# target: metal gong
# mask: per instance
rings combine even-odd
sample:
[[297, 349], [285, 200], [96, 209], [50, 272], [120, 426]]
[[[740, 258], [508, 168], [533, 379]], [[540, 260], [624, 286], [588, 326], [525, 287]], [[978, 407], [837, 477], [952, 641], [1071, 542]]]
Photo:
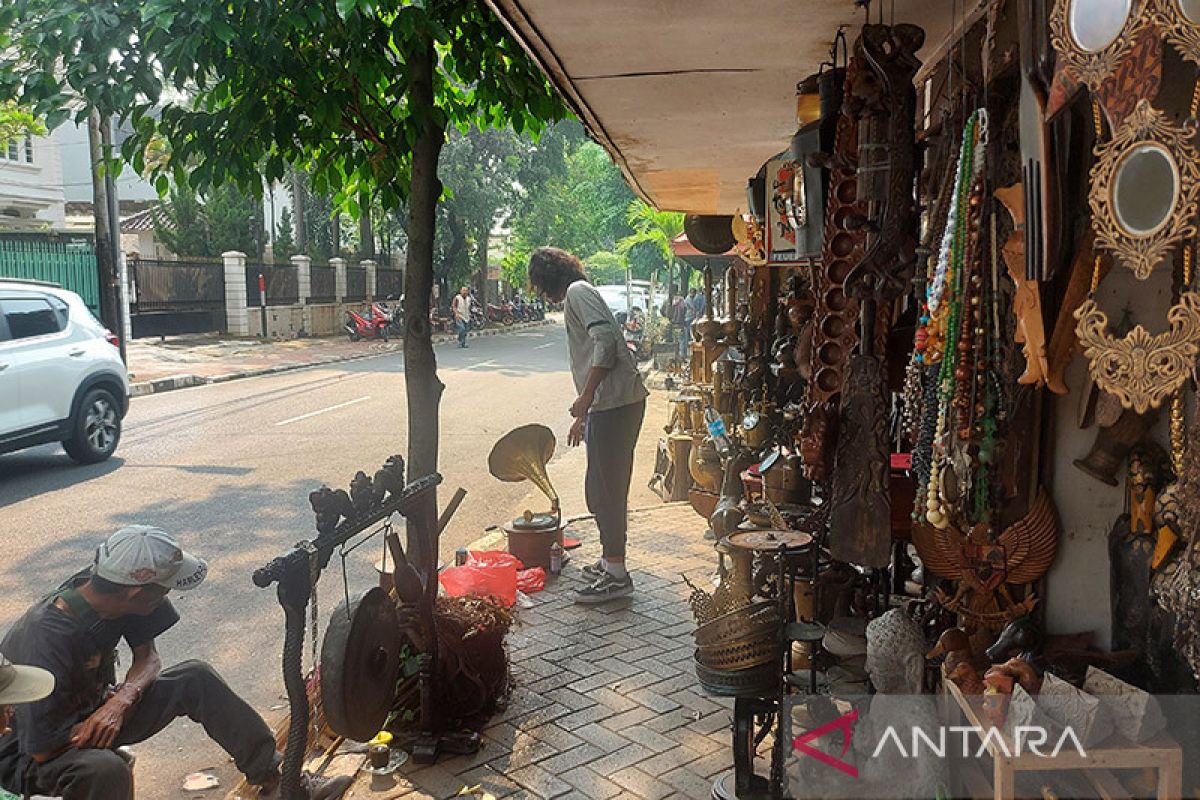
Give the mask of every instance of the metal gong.
[[370, 741], [382, 727], [391, 709], [399, 672], [402, 637], [394, 604], [381, 588], [375, 587], [350, 602], [348, 612], [345, 601], [335, 609], [323, 639], [320, 668], [321, 699], [327, 723], [338, 734], [359, 742]]

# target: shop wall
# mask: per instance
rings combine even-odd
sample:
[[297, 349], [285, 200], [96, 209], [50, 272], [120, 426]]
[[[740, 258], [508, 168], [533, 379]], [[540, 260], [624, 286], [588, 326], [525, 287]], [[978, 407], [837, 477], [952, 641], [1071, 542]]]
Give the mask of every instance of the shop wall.
[[[1080, 429], [1077, 422], [1080, 399], [1085, 386], [1087, 363], [1083, 355], [1077, 353], [1065, 375], [1070, 394], [1053, 399], [1053, 451], [1050, 455], [1051, 485], [1060, 518], [1061, 532], [1059, 550], [1048, 576], [1044, 604], [1048, 633], [1096, 631], [1098, 647], [1109, 649], [1111, 637], [1110, 578], [1107, 539], [1116, 519], [1125, 509], [1125, 467], [1118, 472], [1119, 485], [1113, 488], [1089, 476], [1073, 465], [1074, 460], [1086, 456], [1095, 441], [1097, 428]], [[1142, 324], [1153, 334], [1166, 329], [1166, 312], [1171, 302], [1171, 266], [1163, 263], [1146, 282], [1137, 280], [1131, 271], [1117, 265], [1099, 287], [1099, 302], [1113, 326], [1118, 324], [1127, 305], [1132, 311], [1132, 322]], [[1151, 437], [1167, 448], [1169, 410], [1165, 405]]]

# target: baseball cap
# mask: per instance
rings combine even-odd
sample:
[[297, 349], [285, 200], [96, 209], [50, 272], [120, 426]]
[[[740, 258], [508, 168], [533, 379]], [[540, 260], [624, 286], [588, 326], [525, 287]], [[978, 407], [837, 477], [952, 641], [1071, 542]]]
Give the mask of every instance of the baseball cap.
[[6, 705], [31, 702], [45, 698], [52, 692], [55, 686], [55, 677], [47, 670], [36, 667], [12, 664], [0, 659], [0, 705]]
[[131, 525], [118, 530], [98, 549], [93, 571], [95, 575], [120, 585], [135, 586], [155, 584], [176, 590], [190, 590], [200, 585], [206, 577], [208, 568], [206, 562], [182, 550], [173, 537], [157, 527], [142, 525]]

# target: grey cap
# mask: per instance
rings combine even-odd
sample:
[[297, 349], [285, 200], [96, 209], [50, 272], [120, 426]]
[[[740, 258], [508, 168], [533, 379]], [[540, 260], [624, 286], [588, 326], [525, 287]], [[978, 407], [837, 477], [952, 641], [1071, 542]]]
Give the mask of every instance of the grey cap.
[[173, 537], [157, 527], [142, 525], [131, 525], [118, 530], [98, 549], [93, 571], [95, 575], [120, 585], [135, 586], [155, 584], [176, 590], [190, 590], [200, 585], [206, 577], [208, 568], [206, 562], [182, 550]]

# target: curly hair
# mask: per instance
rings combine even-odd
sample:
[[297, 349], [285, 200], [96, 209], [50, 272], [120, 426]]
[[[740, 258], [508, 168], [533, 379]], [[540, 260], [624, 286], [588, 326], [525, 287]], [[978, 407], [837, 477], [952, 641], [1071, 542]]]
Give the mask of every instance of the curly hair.
[[529, 283], [535, 289], [555, 297], [561, 296], [573, 282], [587, 279], [583, 265], [577, 257], [567, 251], [554, 247], [540, 247], [531, 254], [528, 267]]

